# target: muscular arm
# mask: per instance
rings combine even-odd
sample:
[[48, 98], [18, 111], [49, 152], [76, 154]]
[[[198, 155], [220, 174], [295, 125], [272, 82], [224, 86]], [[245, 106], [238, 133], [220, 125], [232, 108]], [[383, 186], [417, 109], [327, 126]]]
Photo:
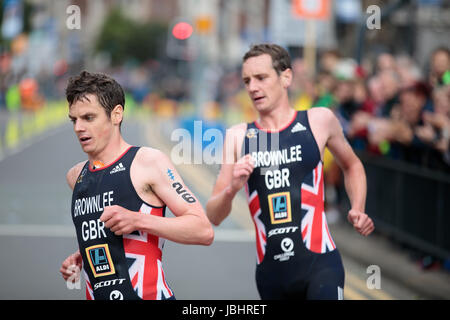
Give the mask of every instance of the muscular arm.
[[207, 202], [206, 207], [207, 216], [212, 223], [217, 226], [228, 216], [231, 211], [232, 207], [232, 200], [234, 199], [236, 192], [232, 190], [230, 184], [232, 173], [233, 168], [234, 164], [222, 164], [222, 166], [215, 184], [213, 190], [212, 194], [210, 198]]
[[[77, 282], [79, 278], [80, 271], [82, 267], [82, 259], [79, 250], [78, 250], [67, 257], [63, 262], [60, 269], [60, 273], [62, 274], [64, 280], [68, 281]], [[79, 175], [85, 163], [86, 162], [80, 162], [69, 170], [66, 175], [66, 180], [71, 190], [73, 190], [74, 186]]]
[[138, 230], [179, 243], [209, 245], [212, 243], [214, 235], [212, 227], [208, 220], [200, 203], [186, 186], [170, 160], [167, 156], [158, 150], [147, 148], [142, 148], [136, 156], [139, 173], [148, 184], [152, 190], [167, 206], [173, 213], [176, 217], [162, 217], [137, 213], [118, 206], [107, 207], [101, 217], [101, 220], [105, 222], [105, 226], [118, 235], [129, 233], [135, 230]]
[[232, 201], [237, 193], [245, 183], [253, 169], [249, 157], [245, 157], [237, 161], [238, 156], [238, 152], [241, 148], [246, 128], [246, 124], [242, 123], [227, 130], [224, 147], [222, 166], [217, 179], [211, 196], [206, 205], [207, 216], [214, 225], [218, 225], [230, 214], [232, 207]]
[[348, 215], [349, 222], [352, 223], [356, 230], [363, 235], [369, 235], [374, 229], [372, 220], [365, 213], [365, 206], [367, 190], [366, 177], [363, 165], [350, 146], [345, 137], [341, 126], [338, 120], [330, 110], [322, 110], [322, 123], [329, 132], [328, 138], [326, 144], [343, 172], [346, 191], [349, 197], [351, 205], [351, 209]]
[[337, 119], [333, 116], [329, 121], [330, 125], [330, 136], [327, 143], [329, 149], [335, 158], [337, 163], [343, 171], [345, 183], [345, 187], [351, 203], [352, 208], [364, 212], [365, 210], [366, 192], [367, 192], [365, 171], [363, 165], [350, 146], [345, 137]]

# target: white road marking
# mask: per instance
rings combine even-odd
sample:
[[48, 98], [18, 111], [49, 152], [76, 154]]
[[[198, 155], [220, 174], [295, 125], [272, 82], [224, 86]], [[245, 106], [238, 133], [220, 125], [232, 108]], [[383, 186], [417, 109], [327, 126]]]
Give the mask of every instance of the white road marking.
[[52, 237], [75, 238], [76, 236], [75, 229], [73, 225], [72, 226], [64, 225], [44, 225], [22, 224], [4, 224], [0, 226], [0, 236], [19, 236], [42, 237]]

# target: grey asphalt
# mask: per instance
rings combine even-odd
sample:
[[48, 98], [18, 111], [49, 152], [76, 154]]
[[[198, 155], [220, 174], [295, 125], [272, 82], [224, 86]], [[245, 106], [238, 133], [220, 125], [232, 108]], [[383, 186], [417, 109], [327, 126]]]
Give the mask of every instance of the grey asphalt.
[[[3, 157], [0, 161], [0, 299], [85, 299], [84, 287], [69, 290], [58, 272], [61, 263], [67, 255], [75, 251], [77, 246], [70, 214], [70, 203], [71, 193], [65, 181], [65, 174], [72, 165], [86, 158], [71, 131], [70, 123], [48, 131], [28, 141], [25, 147], [12, 152], [3, 150]], [[210, 246], [186, 246], [166, 241], [163, 257], [163, 265], [168, 282], [178, 299], [225, 299], [230, 300], [259, 299], [254, 280], [255, 260], [255, 243], [246, 234], [240, 225], [230, 218], [216, 230], [216, 241]], [[406, 254], [378, 235], [362, 240], [344, 224], [330, 225], [331, 232], [342, 254], [347, 273], [357, 275], [363, 283], [367, 266], [375, 264], [380, 266], [383, 277], [383, 289], [388, 290], [387, 294], [394, 299], [409, 299], [450, 298], [448, 273], [423, 271], [408, 260]], [[148, 145], [140, 122], [124, 122], [123, 131], [125, 139], [134, 145]], [[352, 296], [372, 299], [384, 296], [359, 288], [361, 293]], [[197, 193], [195, 181], [189, 179], [185, 182]], [[356, 288], [355, 283], [349, 283], [349, 288]], [[202, 196], [199, 200], [204, 204], [206, 199]]]

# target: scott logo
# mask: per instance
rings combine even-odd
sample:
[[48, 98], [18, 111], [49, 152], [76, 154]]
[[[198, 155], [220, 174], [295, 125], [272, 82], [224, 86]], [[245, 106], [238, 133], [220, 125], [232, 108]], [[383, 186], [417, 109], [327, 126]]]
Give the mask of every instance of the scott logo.
[[279, 228], [273, 229], [269, 231], [268, 236], [269, 237], [274, 236], [272, 235], [283, 234], [293, 232], [294, 232], [299, 228], [296, 226], [291, 226], [293, 227], [289, 227]]
[[116, 279], [103, 281], [99, 282], [94, 285], [94, 290], [97, 290], [98, 288], [112, 286], [118, 284], [120, 285], [121, 284], [127, 279], [124, 278], [119, 278], [121, 279]]

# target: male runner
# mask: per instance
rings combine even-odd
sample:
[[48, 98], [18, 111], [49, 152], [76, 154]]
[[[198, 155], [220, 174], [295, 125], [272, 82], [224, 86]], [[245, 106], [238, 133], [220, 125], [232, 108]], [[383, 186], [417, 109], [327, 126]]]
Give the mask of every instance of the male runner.
[[262, 299], [343, 299], [344, 273], [340, 255], [329, 232], [324, 213], [323, 155], [325, 147], [329, 148], [344, 173], [346, 189], [351, 202], [351, 209], [348, 214], [348, 220], [361, 235], [368, 236], [374, 229], [372, 220], [364, 213], [366, 193], [366, 181], [364, 168], [346, 140], [339, 122], [329, 109], [320, 107], [297, 112], [289, 105], [288, 90], [292, 80], [290, 57], [284, 49], [277, 45], [263, 44], [254, 46], [243, 57], [242, 77], [247, 91], [259, 116], [258, 120], [250, 124], [242, 123], [231, 127], [226, 134], [222, 166], [211, 196], [206, 206], [208, 217], [213, 224], [218, 225], [230, 214], [233, 199], [238, 191], [245, 185], [251, 214], [256, 230], [257, 263], [256, 274], [257, 288]]
[[[115, 80], [105, 75], [85, 72], [70, 79], [66, 91], [66, 95], [69, 105], [69, 117], [73, 123], [75, 133], [89, 160], [78, 163], [67, 172], [67, 182], [73, 191], [72, 204], [72, 218], [76, 228], [79, 250], [64, 261], [60, 270], [65, 280], [73, 280], [74, 264], [81, 268], [82, 262], [86, 281], [86, 294], [88, 299], [174, 299], [174, 294], [167, 284], [162, 267], [161, 259], [164, 239], [186, 244], [210, 245], [213, 240], [213, 230], [200, 203], [185, 185], [168, 157], [156, 149], [132, 146], [125, 142], [120, 131], [125, 101], [123, 90]], [[172, 218], [164, 217], [166, 205], [176, 216]]]

